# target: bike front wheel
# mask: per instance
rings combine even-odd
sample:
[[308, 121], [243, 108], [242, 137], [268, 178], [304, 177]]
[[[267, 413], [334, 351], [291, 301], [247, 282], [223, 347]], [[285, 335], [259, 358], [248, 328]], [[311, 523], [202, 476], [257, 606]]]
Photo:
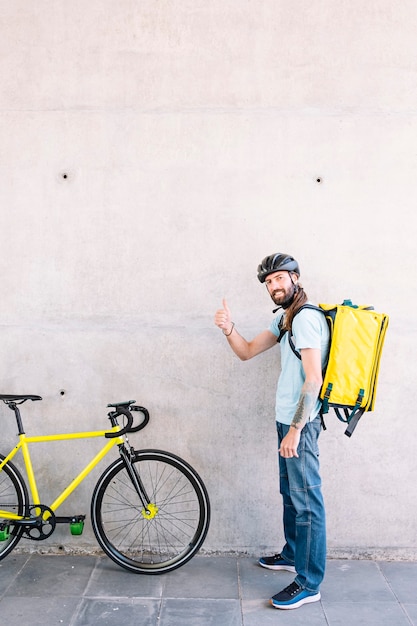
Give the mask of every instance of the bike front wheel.
[[92, 526], [100, 546], [111, 559], [124, 568], [137, 573], [159, 574], [173, 570], [188, 562], [200, 548], [208, 531], [210, 519], [210, 504], [206, 488], [196, 471], [187, 463], [173, 454], [157, 450], [135, 451], [132, 463], [151, 503], [146, 507], [142, 504], [126, 468], [122, 457], [107, 468], [98, 481], [93, 494], [91, 506]]
[[[26, 485], [17, 468], [9, 461], [0, 472], [0, 509], [10, 514], [23, 516], [28, 500], [28, 494]], [[13, 524], [12, 520], [1, 518], [0, 512], [0, 560], [9, 554], [18, 543], [24, 531], [22, 525]], [[4, 456], [0, 454], [0, 462], [4, 460]]]

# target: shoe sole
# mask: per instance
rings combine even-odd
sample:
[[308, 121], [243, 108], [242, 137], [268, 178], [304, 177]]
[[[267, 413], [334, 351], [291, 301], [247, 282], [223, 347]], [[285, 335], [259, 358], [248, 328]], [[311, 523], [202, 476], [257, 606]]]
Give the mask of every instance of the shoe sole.
[[295, 609], [298, 608], [304, 604], [318, 602], [321, 598], [321, 594], [319, 593], [312, 596], [307, 596], [297, 602], [290, 604], [275, 604], [271, 598], [270, 603], [273, 608], [285, 610]]
[[271, 565], [264, 564], [259, 561], [259, 565], [264, 568], [276, 571], [287, 571], [292, 573], [296, 573], [296, 570], [294, 566], [289, 566], [291, 565], [286, 566], [280, 565], [275, 566]]

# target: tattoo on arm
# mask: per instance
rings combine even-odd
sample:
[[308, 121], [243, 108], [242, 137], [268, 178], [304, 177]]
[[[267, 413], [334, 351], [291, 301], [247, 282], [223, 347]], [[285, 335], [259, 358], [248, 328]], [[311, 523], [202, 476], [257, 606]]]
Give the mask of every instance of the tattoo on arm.
[[291, 425], [293, 427], [300, 430], [303, 428], [309, 417], [317, 399], [320, 388], [320, 386], [314, 383], [305, 383], [303, 386], [299, 401]]
[[303, 420], [305, 401], [305, 396], [301, 394], [300, 400], [299, 400], [295, 414], [293, 418], [291, 426], [295, 427], [295, 428], [299, 429], [303, 426], [300, 426]]

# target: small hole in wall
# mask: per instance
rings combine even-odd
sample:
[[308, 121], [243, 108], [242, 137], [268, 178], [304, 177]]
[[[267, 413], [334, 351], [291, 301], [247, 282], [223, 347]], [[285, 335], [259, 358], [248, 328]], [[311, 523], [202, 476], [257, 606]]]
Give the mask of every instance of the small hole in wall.
[[65, 391], [64, 389], [61, 389], [59, 393], [60, 393], [61, 396], [64, 396], [66, 392]]
[[316, 180], [317, 183], [320, 184], [321, 184], [323, 179], [321, 177], [317, 177]]
[[69, 169], [65, 169], [65, 170], [58, 171], [57, 176], [57, 180], [61, 183], [69, 183], [73, 182], [75, 172]]

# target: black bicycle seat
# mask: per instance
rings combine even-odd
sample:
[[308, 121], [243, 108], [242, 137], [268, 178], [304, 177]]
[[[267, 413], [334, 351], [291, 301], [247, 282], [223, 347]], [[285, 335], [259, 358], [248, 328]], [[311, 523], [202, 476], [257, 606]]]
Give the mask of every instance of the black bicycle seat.
[[23, 402], [27, 400], [37, 401], [38, 400], [42, 400], [42, 397], [35, 395], [8, 395], [0, 394], [0, 400], [1, 400], [5, 402]]

